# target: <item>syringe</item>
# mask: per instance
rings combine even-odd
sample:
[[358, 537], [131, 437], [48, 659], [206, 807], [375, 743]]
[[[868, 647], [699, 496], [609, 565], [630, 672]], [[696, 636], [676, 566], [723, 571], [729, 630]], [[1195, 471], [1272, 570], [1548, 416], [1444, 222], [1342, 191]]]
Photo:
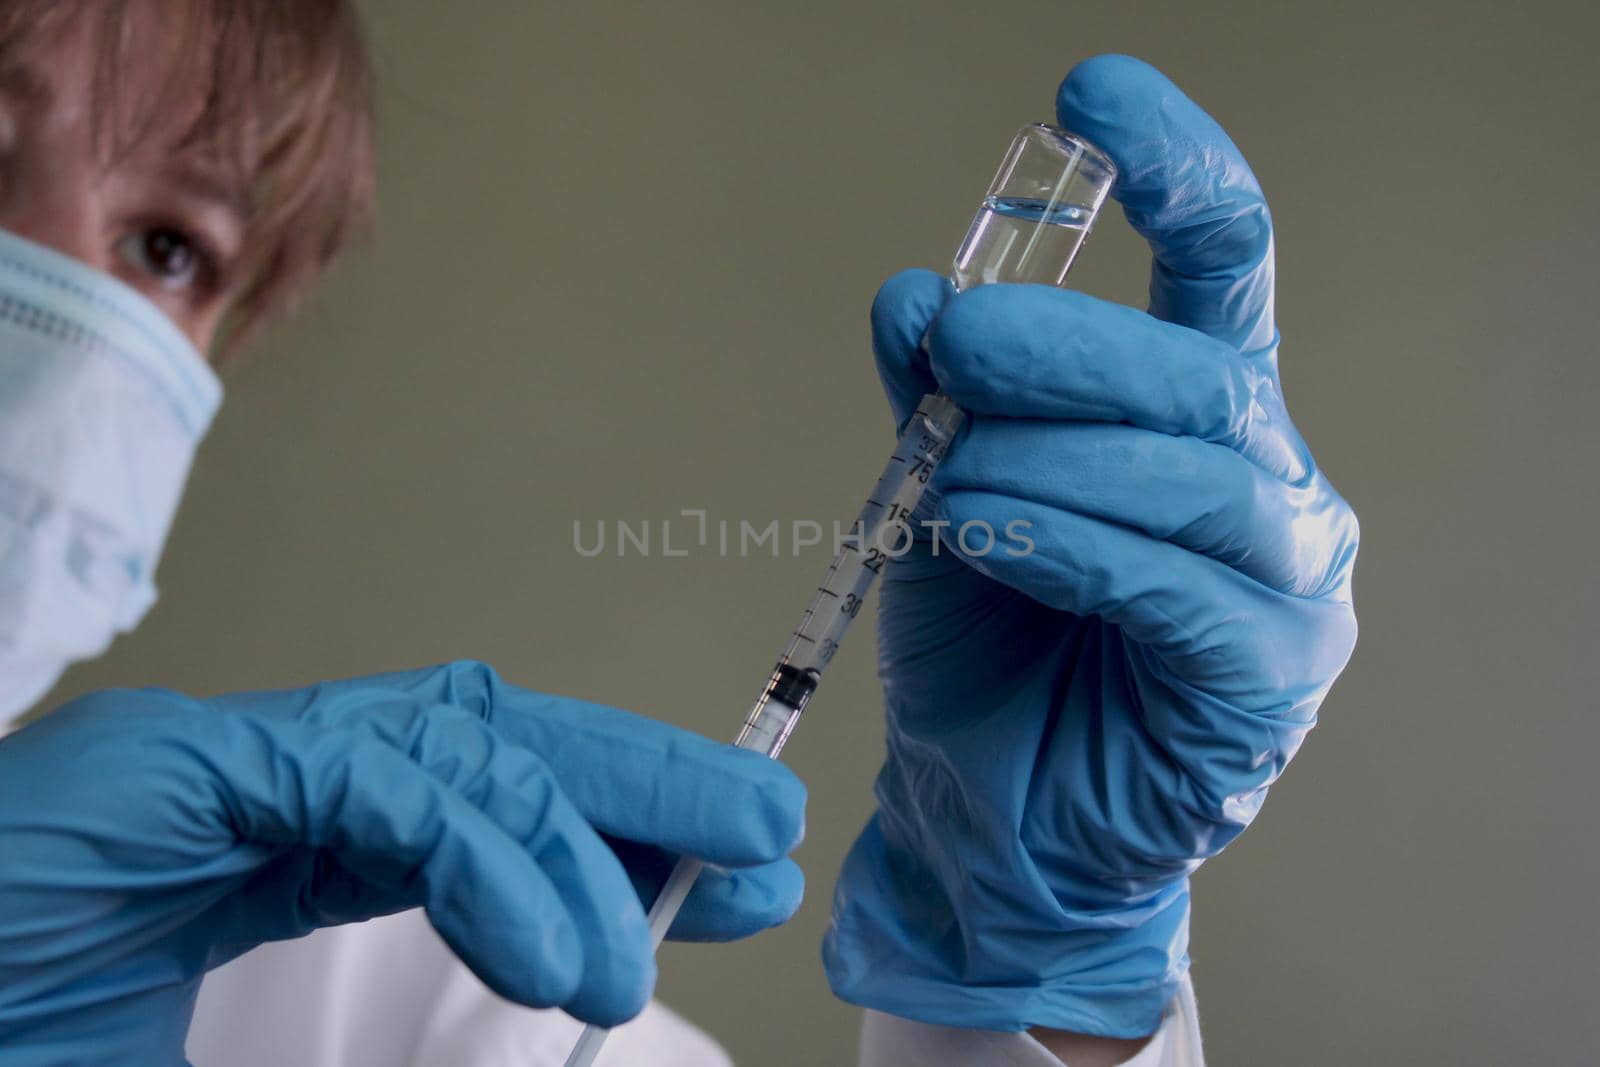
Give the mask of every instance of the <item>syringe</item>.
[[[777, 759], [876, 579], [893, 559], [907, 550], [914, 535], [910, 519], [966, 417], [953, 401], [939, 393], [924, 396], [902, 430], [892, 454], [784, 648], [733, 744]], [[1109, 158], [1082, 139], [1053, 127], [1037, 124], [1024, 127], [1014, 140], [955, 259], [952, 275], [959, 289], [995, 281], [1061, 284], [1116, 175]], [[659, 946], [705, 864], [687, 855], [678, 861], [647, 914], [653, 944]], [[592, 1024], [584, 1029], [565, 1067], [589, 1067], [610, 1031]]]

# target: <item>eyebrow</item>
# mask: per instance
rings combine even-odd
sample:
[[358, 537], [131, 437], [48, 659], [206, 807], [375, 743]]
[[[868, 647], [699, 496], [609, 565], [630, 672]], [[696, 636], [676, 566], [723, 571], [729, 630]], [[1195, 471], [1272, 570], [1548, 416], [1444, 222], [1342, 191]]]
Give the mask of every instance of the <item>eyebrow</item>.
[[211, 204], [227, 211], [242, 225], [250, 218], [250, 199], [243, 189], [208, 168], [175, 160], [161, 172], [161, 179], [189, 198]]

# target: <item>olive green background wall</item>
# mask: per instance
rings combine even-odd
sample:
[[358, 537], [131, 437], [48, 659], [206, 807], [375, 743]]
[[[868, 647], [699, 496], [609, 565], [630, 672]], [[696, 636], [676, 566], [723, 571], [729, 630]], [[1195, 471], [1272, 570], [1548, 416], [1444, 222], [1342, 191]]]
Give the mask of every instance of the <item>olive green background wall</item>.
[[[731, 735], [826, 557], [816, 548], [797, 558], [581, 559], [572, 548], [572, 520], [663, 519], [698, 506], [729, 520], [848, 519], [891, 437], [869, 357], [865, 314], [879, 280], [905, 265], [944, 266], [1013, 128], [1050, 115], [1056, 82], [1081, 57], [1126, 50], [1160, 65], [1228, 127], [1260, 174], [1278, 224], [1283, 369], [1292, 411], [1364, 525], [1357, 584], [1362, 643], [1308, 743], [1251, 832], [1196, 877], [1192, 959], [1212, 1064], [1579, 1062], [1599, 1056], [1594, 758], [1600, 747], [1594, 679], [1597, 371], [1596, 18], [1587, 4], [1295, 4], [427, 3], [368, 4], [383, 110], [380, 238], [230, 381], [227, 405], [202, 456], [160, 575], [164, 598], [143, 629], [68, 679], [56, 697], [107, 684], [158, 684], [202, 692], [293, 684], [469, 656], [489, 660], [514, 681], [638, 709], [720, 737]], [[719, 1036], [743, 1064], [844, 1063], [853, 1055], [856, 1013], [830, 999], [816, 953], [838, 862], [864, 816], [881, 741], [869, 625], [840, 659], [787, 756], [812, 787], [806, 908], [790, 927], [738, 946], [669, 948], [660, 995]], [[1080, 263], [1082, 288], [1140, 304], [1148, 256], [1113, 211]]]

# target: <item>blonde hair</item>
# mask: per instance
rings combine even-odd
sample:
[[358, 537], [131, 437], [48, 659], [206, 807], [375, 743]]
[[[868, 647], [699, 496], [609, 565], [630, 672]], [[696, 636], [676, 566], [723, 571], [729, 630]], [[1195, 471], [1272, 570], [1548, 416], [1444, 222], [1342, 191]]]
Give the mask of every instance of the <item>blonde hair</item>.
[[[181, 139], [206, 146], [235, 167], [250, 200], [244, 245], [247, 251], [217, 351], [230, 355], [271, 319], [288, 310], [370, 221], [374, 199], [374, 159], [370, 73], [357, 15], [350, 0], [0, 0], [0, 58], [69, 20], [94, 19], [96, 67], [92, 86], [97, 125], [109, 129], [112, 151], [133, 141], [172, 108], [202, 102]], [[119, 99], [123, 71], [146, 45], [139, 19], [157, 17], [177, 61], [164, 74], [160, 89], [137, 102]]]

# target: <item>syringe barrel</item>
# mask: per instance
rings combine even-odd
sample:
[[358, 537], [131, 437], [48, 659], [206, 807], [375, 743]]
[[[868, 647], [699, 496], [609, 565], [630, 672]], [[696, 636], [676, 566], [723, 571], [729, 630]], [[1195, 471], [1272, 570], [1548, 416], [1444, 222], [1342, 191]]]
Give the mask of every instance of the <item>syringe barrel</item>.
[[909, 550], [915, 535], [909, 521], [966, 416], [952, 401], [940, 394], [925, 395], [903, 430], [895, 448], [856, 519], [851, 537], [841, 545], [733, 743], [738, 746], [777, 758], [877, 577], [891, 560]]
[[820, 672], [803, 670], [781, 660], [774, 669], [764, 690], [753, 706], [734, 742], [737, 747], [759, 752], [773, 759], [777, 758], [816, 687], [820, 678]]

